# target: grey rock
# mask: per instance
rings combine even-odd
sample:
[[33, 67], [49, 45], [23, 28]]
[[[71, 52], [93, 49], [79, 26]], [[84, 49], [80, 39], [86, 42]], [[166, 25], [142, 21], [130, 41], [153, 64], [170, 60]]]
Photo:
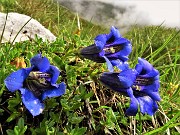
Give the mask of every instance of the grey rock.
[[[38, 37], [43, 39], [43, 41], [49, 40], [47, 41], [52, 42], [56, 40], [56, 36], [55, 36], [47, 29], [36, 20], [32, 18], [29, 16], [22, 14], [11, 12], [13, 13], [8, 13], [8, 17], [5, 13], [0, 13], [0, 37], [1, 37], [4, 26], [5, 26], [5, 28], [2, 39], [1, 43], [9, 42], [13, 43], [17, 42], [21, 42], [22, 41], [35, 39], [36, 34]], [[7, 20], [6, 20], [6, 16], [7, 16]], [[5, 23], [5, 21], [6, 22], [6, 26]], [[21, 29], [22, 27], [22, 31]], [[19, 35], [18, 33], [19, 31]]]

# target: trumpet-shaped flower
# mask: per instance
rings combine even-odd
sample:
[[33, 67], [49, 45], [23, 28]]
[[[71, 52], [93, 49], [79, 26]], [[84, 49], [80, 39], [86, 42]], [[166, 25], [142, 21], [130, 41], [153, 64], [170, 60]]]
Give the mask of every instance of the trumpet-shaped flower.
[[121, 61], [117, 64], [124, 64], [124, 62], [128, 60], [128, 56], [131, 52], [132, 50], [132, 46], [130, 42], [130, 41], [125, 38], [122, 37], [119, 32], [118, 29], [113, 26], [112, 26], [109, 34], [101, 34], [97, 36], [94, 40], [94, 44], [91, 45], [82, 49], [80, 53], [83, 57], [99, 63], [107, 62], [108, 68], [111, 71], [113, 71], [113, 67], [114, 65], [110, 62], [114, 60], [119, 60]]
[[64, 82], [60, 83], [61, 84], [56, 84], [56, 82], [59, 76], [60, 72], [58, 68], [50, 64], [49, 60], [45, 57], [43, 57], [39, 54], [30, 59], [31, 65], [31, 67], [27, 68], [23, 68], [10, 74], [5, 80], [5, 84], [9, 91], [13, 92], [17, 90], [20, 90], [22, 95], [22, 101], [27, 109], [28, 109], [33, 116], [36, 116], [40, 114], [43, 110], [45, 106], [42, 102], [44, 100], [48, 97], [52, 97], [59, 96], [63, 95], [65, 92], [66, 86]]
[[138, 111], [138, 107], [140, 107], [140, 109], [141, 113], [145, 114], [146, 113], [150, 115], [152, 115], [157, 111], [158, 107], [156, 101], [160, 101], [160, 97], [158, 91], [160, 85], [159, 82], [159, 73], [150, 63], [145, 60], [139, 57], [138, 62], [140, 62], [136, 65], [135, 69], [128, 69], [124, 70], [119, 73], [110, 73], [112, 72], [103, 73], [100, 77], [100, 81], [111, 89], [121, 93], [126, 96], [130, 97], [130, 106], [127, 110], [125, 114], [133, 116], [136, 115]]

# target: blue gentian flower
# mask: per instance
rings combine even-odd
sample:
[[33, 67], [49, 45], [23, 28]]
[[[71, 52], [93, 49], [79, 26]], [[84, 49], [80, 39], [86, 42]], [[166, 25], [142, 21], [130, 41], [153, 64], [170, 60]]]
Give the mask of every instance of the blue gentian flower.
[[37, 55], [32, 58], [31, 57], [30, 63], [31, 61], [31, 67], [27, 68], [23, 68], [10, 74], [5, 80], [5, 84], [9, 91], [13, 92], [17, 90], [20, 90], [22, 95], [22, 101], [27, 109], [28, 109], [33, 116], [36, 116], [43, 112], [44, 107], [45, 109], [44, 103], [41, 102], [47, 98], [47, 97], [52, 98], [50, 97], [60, 96], [64, 94], [65, 92], [66, 86], [64, 82], [59, 83], [61, 84], [56, 84], [56, 82], [59, 76], [60, 72], [58, 68], [50, 64], [49, 60], [45, 57], [41, 57], [43, 56], [41, 54], [37, 54]]
[[126, 114], [131, 116], [135, 116], [136, 115], [138, 111], [138, 107], [140, 107], [140, 109], [141, 113], [145, 114], [146, 113], [150, 115], [152, 115], [157, 111], [158, 107], [156, 101], [160, 101], [160, 97], [158, 91], [160, 85], [159, 80], [159, 72], [148, 62], [144, 59], [140, 58], [138, 59], [138, 63], [135, 68], [136, 69], [128, 69], [124, 70], [119, 73], [110, 73], [112, 72], [103, 73], [100, 77], [100, 81], [111, 89], [121, 93], [126, 96], [130, 97], [130, 107], [127, 109]]
[[109, 34], [101, 34], [97, 36], [94, 40], [94, 44], [89, 46], [82, 49], [80, 53], [83, 57], [99, 63], [107, 62], [108, 68], [111, 71], [113, 71], [113, 66], [115, 66], [111, 63], [114, 59], [115, 60], [121, 61], [117, 64], [123, 64], [128, 60], [128, 56], [131, 52], [132, 50], [132, 46], [130, 42], [130, 41], [125, 38], [122, 37], [119, 32], [118, 29], [113, 26], [112, 26]]

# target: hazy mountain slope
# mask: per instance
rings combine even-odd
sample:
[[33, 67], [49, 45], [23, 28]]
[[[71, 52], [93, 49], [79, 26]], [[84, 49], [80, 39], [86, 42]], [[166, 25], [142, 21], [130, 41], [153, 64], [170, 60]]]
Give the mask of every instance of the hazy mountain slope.
[[145, 17], [143, 13], [140, 13], [136, 12], [136, 10], [134, 6], [126, 5], [122, 3], [121, 5], [117, 5], [114, 3], [110, 3], [99, 1], [91, 1], [81, 0], [71, 1], [73, 0], [68, 1], [62, 0], [58, 0], [60, 4], [66, 7], [72, 11], [79, 13], [83, 18], [87, 20], [91, 20], [92, 18], [92, 22], [96, 24], [100, 24], [108, 27], [114, 25], [122, 29], [120, 30], [122, 31], [128, 29], [130, 26], [135, 24], [142, 25], [148, 24], [148, 20], [147, 17]]

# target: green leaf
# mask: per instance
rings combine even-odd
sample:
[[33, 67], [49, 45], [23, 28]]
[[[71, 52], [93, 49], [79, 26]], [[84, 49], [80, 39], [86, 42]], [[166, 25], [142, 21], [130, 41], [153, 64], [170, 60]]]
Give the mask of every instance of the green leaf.
[[24, 135], [25, 131], [27, 130], [27, 126], [25, 126], [22, 128], [21, 128], [17, 126], [15, 126], [14, 129], [14, 133], [17, 135]]
[[20, 129], [23, 129], [24, 127], [24, 119], [22, 117], [18, 120], [18, 124], [17, 124]]
[[20, 130], [18, 126], [16, 126], [15, 125], [14, 130], [15, 135], [21, 135], [20, 132]]
[[27, 125], [25, 126], [24, 127], [21, 131], [21, 134], [24, 135], [24, 133], [25, 133], [27, 129]]
[[5, 131], [7, 132], [6, 133], [9, 135], [15, 135], [14, 131], [10, 129], [9, 129]]
[[21, 117], [18, 121], [17, 126], [14, 127], [14, 131], [12, 130], [8, 130], [6, 131], [8, 135], [12, 134], [13, 135], [24, 135], [25, 131], [26, 133], [27, 127], [28, 126], [24, 126], [24, 119], [22, 118]]
[[84, 98], [85, 99], [87, 99], [93, 96], [95, 94], [93, 93], [95, 92], [91, 91], [85, 95]]
[[54, 120], [50, 120], [52, 121], [46, 121], [45, 124], [47, 127], [51, 127], [54, 126], [55, 123]]
[[65, 65], [61, 58], [58, 56], [54, 54], [53, 55], [53, 62], [55, 63], [58, 68], [65, 70], [65, 66], [63, 65]]
[[92, 97], [94, 95], [93, 91], [91, 91], [88, 93], [86, 92], [86, 88], [81, 84], [79, 87], [80, 95], [81, 99], [87, 100], [85, 99]]
[[53, 127], [49, 127], [51, 128], [46, 128], [46, 131], [47, 135], [54, 135], [55, 133], [55, 128]]
[[16, 95], [16, 97], [10, 98], [8, 102], [8, 109], [12, 111], [12, 112], [16, 111], [15, 108], [19, 103], [20, 105], [21, 100], [20, 95], [17, 90]]
[[13, 112], [10, 116], [11, 117], [7, 117], [9, 118], [5, 121], [9, 122], [15, 119], [21, 115], [19, 112]]
[[46, 131], [47, 135], [54, 135], [55, 131], [54, 127], [53, 127], [55, 123], [54, 120], [50, 120], [52, 121], [46, 121], [45, 123]]
[[55, 100], [57, 99], [53, 98], [50, 98], [46, 100], [47, 105], [46, 103], [46, 109], [50, 109], [54, 108], [60, 104]]
[[[64, 110], [69, 111], [73, 111], [78, 108], [82, 105], [82, 102], [77, 102], [77, 100], [66, 101], [68, 100], [66, 99], [61, 99], [61, 101], [60, 101], [62, 106]], [[76, 97], [77, 99], [77, 96]]]
[[0, 115], [3, 115], [4, 110], [0, 108]]
[[70, 106], [68, 106], [67, 101], [66, 99], [61, 99], [61, 101], [60, 101], [62, 106], [64, 110], [70, 110]]
[[86, 127], [81, 127], [83, 128], [77, 128], [73, 129], [70, 133], [70, 135], [84, 135], [87, 129]]
[[2, 94], [5, 89], [5, 85], [3, 84], [2, 88], [0, 90], [0, 98]]
[[73, 124], [79, 124], [84, 118], [84, 116], [80, 117], [69, 117], [68, 120], [70, 122]]

